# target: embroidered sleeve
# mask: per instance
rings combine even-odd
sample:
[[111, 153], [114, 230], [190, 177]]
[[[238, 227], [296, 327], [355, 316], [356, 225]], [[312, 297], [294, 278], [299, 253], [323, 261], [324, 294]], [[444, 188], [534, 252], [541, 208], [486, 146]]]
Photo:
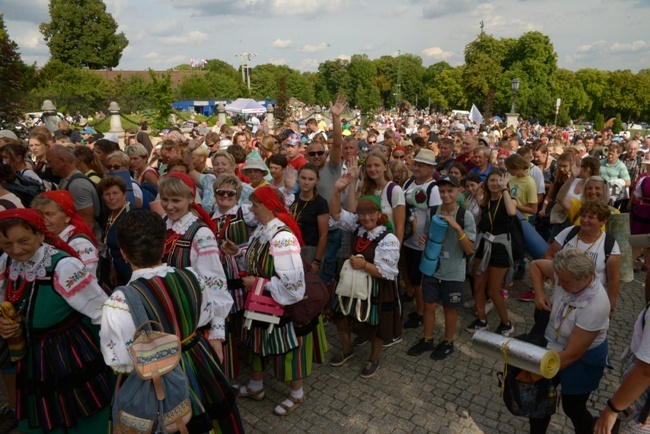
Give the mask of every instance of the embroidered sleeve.
[[101, 319], [102, 309], [102, 305], [106, 301], [107, 297], [99, 285], [94, 275], [91, 274], [78, 258], [67, 257], [59, 260], [54, 273], [54, 288], [66, 301], [69, 305], [79, 312], [89, 317], [94, 324], [99, 324]]
[[6, 277], [6, 276], [7, 254], [2, 254], [0, 257], [0, 301], [4, 301], [4, 296], [6, 284], [5, 285]]
[[104, 302], [102, 310], [101, 328], [99, 333], [101, 349], [105, 363], [118, 373], [129, 373], [133, 369], [133, 365], [129, 350], [136, 328], [124, 296], [122, 292], [118, 290], [113, 293], [109, 299]]
[[86, 267], [91, 274], [96, 276], [99, 259], [99, 251], [89, 240], [83, 237], [76, 237], [69, 241], [69, 245], [75, 250]]
[[226, 277], [220, 260], [219, 251], [215, 237], [208, 228], [204, 227], [198, 230], [192, 242], [191, 257], [191, 265], [198, 277], [203, 289], [203, 296], [206, 300], [206, 305], [201, 314], [199, 322], [204, 324], [211, 323], [209, 339], [225, 339], [225, 320], [233, 303], [232, 298], [227, 290]]
[[296, 238], [291, 232], [283, 231], [275, 235], [271, 242], [269, 252], [273, 257], [276, 275], [272, 277], [266, 288], [277, 302], [284, 305], [291, 305], [303, 299], [305, 290], [305, 281], [302, 260], [300, 256], [300, 247]]
[[251, 210], [252, 205], [249, 201], [245, 201], [241, 206], [242, 216], [246, 224], [252, 227], [257, 227], [261, 224], [256, 218]]
[[337, 223], [337, 227], [342, 230], [349, 232], [354, 232], [359, 225], [358, 222], [357, 215], [349, 212], [341, 208], [341, 212], [339, 220]]
[[400, 247], [398, 239], [393, 234], [388, 234], [379, 242], [375, 253], [375, 257], [373, 262], [384, 279], [389, 280], [393, 280], [398, 274], [398, 263], [400, 255]]

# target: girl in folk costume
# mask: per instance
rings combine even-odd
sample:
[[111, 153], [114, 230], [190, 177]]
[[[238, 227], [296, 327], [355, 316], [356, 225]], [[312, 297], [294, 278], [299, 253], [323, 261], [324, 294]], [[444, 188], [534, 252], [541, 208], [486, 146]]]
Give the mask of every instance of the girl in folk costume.
[[[331, 215], [341, 229], [354, 233], [352, 240], [352, 255], [349, 262], [354, 269], [366, 271], [372, 278], [372, 290], [369, 300], [371, 304], [368, 322], [361, 322], [357, 319], [343, 314], [337, 297], [334, 302], [335, 320], [342, 346], [342, 352], [330, 361], [331, 366], [341, 366], [354, 356], [351, 340], [352, 331], [371, 342], [371, 351], [369, 359], [361, 371], [361, 377], [368, 378], [375, 374], [379, 366], [379, 356], [385, 341], [392, 342], [401, 335], [401, 322], [397, 286], [395, 279], [398, 274], [398, 264], [400, 253], [400, 244], [397, 238], [392, 232], [392, 225], [382, 210], [382, 203], [380, 198], [374, 195], [364, 196], [359, 199], [355, 215], [341, 208], [341, 192], [357, 178], [347, 173], [336, 182], [330, 204]], [[351, 313], [355, 312], [356, 304], [349, 309]], [[368, 305], [362, 305], [360, 311], [365, 311]], [[352, 303], [368, 303], [357, 300]]]
[[[243, 427], [236, 403], [234, 390], [220, 370], [218, 357], [207, 339], [196, 329], [210, 323], [221, 307], [222, 301], [214, 296], [219, 293], [211, 288], [210, 278], [203, 278], [192, 268], [180, 269], [168, 266], [162, 260], [165, 243], [165, 222], [154, 212], [142, 210], [130, 212], [118, 225], [118, 244], [133, 267], [132, 277], [128, 285], [135, 289], [141, 298], [150, 319], [159, 322], [165, 332], [178, 334], [182, 344], [181, 366], [189, 381], [192, 407], [192, 418], [187, 427], [190, 433], [243, 433]], [[133, 362], [129, 350], [136, 327], [123, 292], [118, 288], [103, 306], [102, 325], [100, 335], [104, 359], [116, 372], [127, 373], [133, 370]]]
[[[243, 218], [242, 208], [238, 205], [242, 192], [242, 183], [235, 174], [223, 174], [218, 177], [214, 185], [214, 189], [216, 201], [215, 211], [212, 217], [216, 230], [215, 237], [220, 247], [225, 241], [230, 240], [241, 249], [246, 247], [254, 227], [247, 225]], [[227, 286], [234, 302], [228, 318], [226, 327], [227, 337], [224, 347], [224, 372], [229, 378], [234, 379], [239, 375], [239, 355], [237, 342], [241, 332], [242, 316], [246, 297], [246, 293], [241, 278], [240, 273], [243, 269], [233, 256], [226, 254], [224, 250], [220, 249], [220, 258], [227, 280]]]
[[97, 275], [99, 259], [99, 254], [97, 241], [92, 231], [86, 224], [83, 219], [76, 211], [72, 196], [68, 190], [54, 190], [39, 195], [31, 203], [32, 208], [38, 209], [43, 215], [46, 228], [51, 232], [58, 235], [62, 240], [70, 245], [92, 275]]
[[210, 343], [221, 360], [223, 356], [222, 343], [225, 338], [225, 320], [233, 302], [231, 297], [227, 290], [226, 277], [219, 258], [220, 253], [215, 237], [215, 230], [214, 223], [203, 209], [195, 203], [196, 189], [194, 182], [188, 175], [178, 172], [174, 172], [166, 175], [159, 183], [159, 191], [162, 207], [166, 214], [166, 224], [167, 234], [163, 256], [163, 262], [172, 267], [179, 268], [191, 267], [199, 274], [199, 278], [205, 281], [206, 289], [212, 293], [214, 314], [211, 323], [209, 335]]
[[[0, 248], [5, 252], [0, 258], [0, 284], [4, 301], [9, 302], [20, 317], [13, 320], [4, 317], [0, 318], [0, 337], [13, 340], [9, 342], [12, 359], [17, 361], [16, 387], [16, 414], [21, 432], [83, 433], [107, 431], [109, 407], [112, 391], [110, 373], [103, 361], [99, 345], [97, 324], [101, 322], [101, 306], [107, 298], [93, 275], [88, 272], [73, 250], [56, 235], [47, 230], [43, 217], [36, 209], [13, 209], [0, 213]], [[24, 346], [15, 343], [24, 335]]]
[[[258, 280], [262, 279], [265, 289], [278, 304], [289, 305], [302, 301], [305, 291], [305, 279], [300, 251], [303, 242], [299, 227], [286, 208], [284, 198], [280, 192], [271, 186], [257, 188], [251, 195], [251, 211], [260, 224], [253, 233], [245, 252], [228, 239], [222, 246], [228, 255], [243, 256], [249, 275], [241, 278], [247, 291], [252, 290]], [[288, 398], [275, 407], [274, 414], [281, 416], [287, 416], [306, 401], [306, 395], [302, 387], [304, 378], [311, 374], [313, 361], [321, 362], [327, 349], [325, 334], [321, 314], [308, 324], [300, 327], [286, 317], [267, 335], [267, 323], [254, 322], [250, 330], [242, 328], [242, 341], [251, 351], [251, 359], [253, 370], [249, 384], [239, 388], [240, 396], [261, 401], [265, 396], [263, 381], [263, 371], [269, 361], [273, 362], [275, 376], [279, 381], [290, 381], [291, 392]]]

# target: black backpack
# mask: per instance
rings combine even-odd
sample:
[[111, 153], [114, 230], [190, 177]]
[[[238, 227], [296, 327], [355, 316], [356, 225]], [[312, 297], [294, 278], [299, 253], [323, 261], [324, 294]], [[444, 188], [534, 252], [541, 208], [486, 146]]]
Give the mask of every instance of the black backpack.
[[[611, 234], [605, 233], [605, 242], [604, 246], [605, 256], [605, 263], [610, 256], [616, 241], [614, 237]], [[565, 239], [562, 247], [566, 246], [571, 240], [577, 236], [580, 230], [580, 226], [574, 226], [569, 232]]]
[[40, 194], [46, 191], [46, 189], [42, 182], [23, 176], [20, 172], [15, 173], [16, 178], [14, 183], [3, 183], [2, 186], [7, 190], [16, 195], [21, 201], [25, 208], [30, 208], [33, 199]]
[[526, 252], [523, 230], [522, 224], [518, 214], [512, 218], [512, 228], [510, 232], [511, 245], [513, 260], [516, 263], [524, 259]]
[[[110, 211], [104, 202], [101, 194], [98, 189], [96, 184], [87, 176], [81, 173], [75, 173], [70, 176], [66, 185], [65, 190], [69, 191], [71, 184], [76, 180], [80, 179], [85, 180], [92, 185], [96, 192], [98, 196], [99, 201], [100, 209], [95, 211], [95, 218], [100, 224], [103, 227], [108, 218]], [[92, 230], [94, 229], [90, 228]]]

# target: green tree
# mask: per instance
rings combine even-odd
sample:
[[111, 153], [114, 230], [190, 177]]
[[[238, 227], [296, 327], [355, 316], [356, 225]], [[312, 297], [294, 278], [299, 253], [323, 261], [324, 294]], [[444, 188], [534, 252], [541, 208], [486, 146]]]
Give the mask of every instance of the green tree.
[[318, 70], [318, 76], [315, 87], [315, 100], [322, 105], [326, 105], [338, 95], [341, 94], [350, 100], [352, 99], [354, 90], [351, 86], [352, 82], [348, 69], [349, 60], [338, 59], [334, 60], [328, 60], [320, 64]]
[[614, 113], [608, 113], [603, 110], [603, 96], [604, 96], [607, 84], [607, 72], [591, 68], [586, 68], [577, 71], [575, 74], [576, 78], [581, 84], [590, 102], [586, 115], [590, 120], [594, 117], [596, 113], [603, 113], [606, 118], [611, 118]]
[[25, 66], [20, 57], [18, 50], [18, 46], [14, 41], [10, 39], [4, 24], [3, 15], [0, 13], [0, 77], [3, 77], [0, 81], [0, 128], [12, 128], [19, 119], [22, 113], [24, 103], [22, 99], [23, 89], [23, 74], [25, 71]]
[[211, 99], [215, 97], [210, 81], [205, 74], [192, 74], [184, 77], [174, 91], [177, 100], [196, 99]]
[[289, 104], [289, 99], [287, 81], [285, 75], [279, 78], [278, 86], [278, 90], [276, 98], [276, 104], [274, 112], [276, 124], [281, 125], [288, 116], [290, 107]]
[[152, 127], [155, 129], [163, 129], [169, 125], [169, 118], [173, 111], [172, 104], [171, 75], [167, 72], [162, 74], [160, 78], [157, 77], [154, 71], [150, 69], [149, 71], [150, 79], [149, 90], [150, 88], [150, 95], [153, 101], [154, 107], [156, 111], [153, 117]]
[[452, 68], [447, 69], [443, 69], [433, 78], [426, 84], [426, 96], [431, 99], [431, 106], [443, 111], [449, 111], [453, 109], [469, 109], [470, 105], [465, 95], [464, 89], [462, 85], [462, 67]]
[[624, 128], [620, 113], [617, 113], [614, 121], [612, 125], [612, 132], [613, 134], [617, 134], [622, 131], [624, 130]]
[[473, 101], [479, 108], [483, 108], [482, 112], [483, 116], [487, 118], [493, 114], [495, 94], [501, 80], [503, 69], [501, 64], [504, 57], [505, 47], [496, 39], [490, 35], [481, 32], [475, 40], [466, 45], [464, 52], [465, 62], [465, 66], [462, 77], [465, 89], [465, 93], [469, 101]]
[[594, 123], [593, 127], [595, 131], [602, 131], [605, 127], [605, 121], [604, 117], [602, 113], [597, 113], [594, 119]]
[[40, 29], [49, 48], [52, 58], [72, 66], [93, 69], [113, 68], [118, 65], [124, 49], [128, 46], [128, 41], [123, 32], [117, 33], [118, 25], [111, 14], [107, 12], [104, 2], [100, 0], [50, 0], [49, 5], [50, 22], [41, 24]]

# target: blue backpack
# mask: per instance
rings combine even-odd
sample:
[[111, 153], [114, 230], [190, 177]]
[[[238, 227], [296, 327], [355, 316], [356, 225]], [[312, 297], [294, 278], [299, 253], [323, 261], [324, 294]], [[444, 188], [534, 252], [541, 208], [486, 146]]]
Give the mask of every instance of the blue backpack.
[[142, 208], [146, 210], [150, 210], [150, 203], [156, 200], [158, 195], [158, 190], [157, 186], [149, 182], [145, 181], [140, 186], [143, 195], [142, 202]]

